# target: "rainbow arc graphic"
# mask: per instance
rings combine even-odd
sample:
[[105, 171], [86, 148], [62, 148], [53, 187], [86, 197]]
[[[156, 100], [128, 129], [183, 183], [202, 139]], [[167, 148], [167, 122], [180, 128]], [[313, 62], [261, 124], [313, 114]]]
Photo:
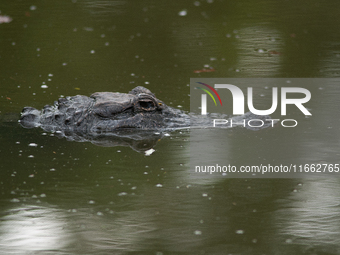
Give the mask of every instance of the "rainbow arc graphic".
[[[200, 82], [196, 82], [206, 87], [212, 91], [217, 97], [222, 107], [222, 102], [220, 97], [216, 90], [211, 86], [207, 84]], [[206, 92], [213, 100], [215, 104], [216, 107], [217, 105], [216, 101], [214, 97], [210, 91], [204, 88], [198, 87], [195, 88], [200, 89]]]

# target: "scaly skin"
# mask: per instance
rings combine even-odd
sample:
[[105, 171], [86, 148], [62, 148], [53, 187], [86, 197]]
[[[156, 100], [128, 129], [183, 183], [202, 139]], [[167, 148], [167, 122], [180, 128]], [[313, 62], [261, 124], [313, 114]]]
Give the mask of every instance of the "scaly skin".
[[20, 121], [23, 126], [28, 128], [40, 126], [45, 130], [51, 132], [59, 131], [68, 134], [75, 133], [79, 135], [99, 134], [112, 132], [120, 129], [133, 128], [149, 130], [154, 130], [189, 126], [189, 117], [181, 111], [168, 106], [154, 96], [152, 91], [140, 86], [135, 88], [127, 94], [123, 93], [101, 92], [94, 93], [90, 97], [79, 95], [65, 98], [61, 98], [51, 106], [47, 105], [40, 111], [31, 107], [24, 107]]

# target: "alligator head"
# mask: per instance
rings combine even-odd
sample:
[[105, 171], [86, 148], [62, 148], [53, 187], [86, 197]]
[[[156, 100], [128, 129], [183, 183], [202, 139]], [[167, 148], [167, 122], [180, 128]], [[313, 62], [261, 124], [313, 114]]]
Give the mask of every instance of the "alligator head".
[[21, 125], [28, 128], [40, 126], [45, 130], [54, 132], [57, 131], [65, 133], [65, 135], [72, 135], [72, 132], [85, 135], [108, 133], [119, 129], [134, 128], [151, 130], [156, 129], [181, 127], [182, 126], [189, 126], [189, 118], [182, 111], [169, 107], [160, 100], [149, 90], [143, 87], [139, 86], [127, 93], [98, 92], [91, 95], [90, 97], [77, 95], [72, 97], [61, 98], [51, 106], [47, 105], [40, 111], [31, 107], [24, 107], [20, 121]]

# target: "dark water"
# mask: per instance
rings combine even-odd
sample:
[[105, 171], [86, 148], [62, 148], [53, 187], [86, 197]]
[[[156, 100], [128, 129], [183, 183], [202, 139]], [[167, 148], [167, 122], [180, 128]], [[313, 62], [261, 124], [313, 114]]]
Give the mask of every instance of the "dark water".
[[[17, 122], [21, 109], [27, 105], [39, 108], [51, 103], [62, 95], [89, 94], [98, 91], [115, 91], [126, 92], [139, 85], [146, 86], [170, 106], [186, 110], [190, 108], [189, 81], [190, 77], [313, 77], [334, 78], [340, 76], [339, 1], [226, 1], [218, 0], [196, 1], [93, 1], [84, 0], [36, 1], [5, 0], [0, 2], [0, 195], [0, 254], [293, 254], [340, 254], [340, 179], [228, 179], [196, 178], [189, 170], [189, 130], [174, 131], [157, 142], [154, 153], [150, 157], [127, 146], [103, 147], [89, 143], [71, 142], [37, 129], [24, 129]], [[247, 143], [270, 138], [270, 142], [261, 144], [260, 150], [269, 157], [277, 155], [293, 159], [325, 163], [339, 161], [339, 94], [338, 83], [313, 89], [313, 118], [302, 121], [302, 127], [293, 131], [279, 129], [261, 133], [228, 132], [232, 154], [226, 156], [238, 161], [256, 159], [258, 151], [251, 150]], [[204, 68], [213, 72], [203, 72]]]

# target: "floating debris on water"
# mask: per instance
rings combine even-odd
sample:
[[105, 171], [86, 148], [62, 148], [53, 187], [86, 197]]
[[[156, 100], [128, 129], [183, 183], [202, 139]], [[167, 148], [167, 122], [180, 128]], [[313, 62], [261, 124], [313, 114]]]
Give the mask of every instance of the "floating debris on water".
[[12, 18], [8, 16], [4, 15], [0, 15], [0, 24], [3, 23], [10, 23], [12, 20]]
[[202, 233], [203, 232], [199, 230], [195, 230], [194, 233], [196, 235], [201, 235]]
[[185, 10], [180, 11], [178, 14], [180, 16], [186, 16], [187, 14], [187, 10], [183, 9]]
[[155, 153], [155, 150], [151, 148], [152, 149], [148, 149], [150, 150], [145, 151], [145, 156], [150, 156], [154, 151]]

